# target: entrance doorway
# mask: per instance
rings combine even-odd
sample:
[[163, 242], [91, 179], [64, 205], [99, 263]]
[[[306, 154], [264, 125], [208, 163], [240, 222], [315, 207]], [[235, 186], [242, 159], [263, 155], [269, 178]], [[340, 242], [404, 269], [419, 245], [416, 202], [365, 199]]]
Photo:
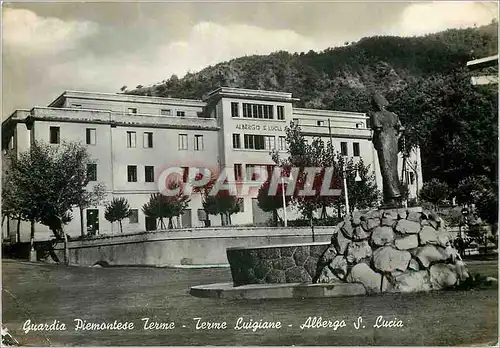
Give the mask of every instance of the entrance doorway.
[[86, 218], [87, 234], [90, 235], [95, 235], [99, 233], [99, 210], [97, 209], [87, 209], [86, 212]]

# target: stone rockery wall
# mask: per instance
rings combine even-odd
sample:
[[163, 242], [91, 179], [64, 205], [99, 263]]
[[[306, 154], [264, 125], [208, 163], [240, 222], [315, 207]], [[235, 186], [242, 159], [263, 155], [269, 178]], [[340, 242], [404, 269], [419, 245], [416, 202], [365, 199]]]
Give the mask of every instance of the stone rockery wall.
[[331, 243], [319, 259], [313, 283], [361, 282], [370, 293], [389, 292], [407, 292], [437, 290], [455, 286], [469, 276], [466, 267], [453, 247], [443, 221], [435, 213], [419, 209], [373, 210], [365, 212], [355, 212], [335, 227]]

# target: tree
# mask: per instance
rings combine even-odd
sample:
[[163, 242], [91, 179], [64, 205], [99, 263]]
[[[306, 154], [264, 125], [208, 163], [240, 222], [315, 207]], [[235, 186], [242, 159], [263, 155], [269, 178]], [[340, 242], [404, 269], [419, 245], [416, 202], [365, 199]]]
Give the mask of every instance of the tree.
[[92, 191], [88, 191], [87, 189], [82, 187], [82, 191], [78, 201], [77, 205], [79, 209], [80, 217], [80, 228], [82, 238], [85, 234], [84, 226], [83, 211], [87, 208], [93, 206], [99, 205], [101, 201], [103, 201], [106, 194], [106, 186], [102, 183], [98, 183], [93, 186]]
[[286, 208], [291, 200], [291, 196], [285, 195], [285, 207], [283, 207], [283, 189], [286, 195], [286, 187], [282, 187], [284, 186], [279, 183], [275, 194], [269, 193], [270, 181], [271, 180], [267, 180], [259, 189], [257, 197], [258, 206], [265, 212], [272, 212], [273, 216], [273, 225], [278, 227], [278, 209]]
[[[309, 144], [305, 139], [298, 125], [292, 123], [286, 130], [286, 140], [288, 147], [288, 158], [281, 160], [277, 151], [272, 154], [273, 160], [286, 172], [293, 168], [299, 168], [296, 180], [296, 186], [292, 201], [297, 205], [303, 216], [309, 219], [312, 227], [313, 214], [316, 210], [321, 209], [321, 219], [327, 219], [326, 208], [336, 206], [339, 211], [344, 202], [343, 177], [345, 168], [349, 199], [352, 203], [351, 208], [356, 207], [360, 209], [371, 207], [377, 204], [380, 198], [380, 192], [377, 187], [373, 171], [361, 161], [356, 162], [352, 159], [347, 160], [338, 152], [334, 148], [330, 140], [326, 144], [321, 138], [316, 138]], [[326, 195], [322, 194], [323, 183], [331, 176], [329, 189], [336, 189], [341, 190], [341, 195]], [[305, 171], [307, 167], [317, 168], [314, 179], [308, 180]], [[307, 188], [308, 181], [315, 195], [299, 195], [300, 191]], [[355, 181], [356, 170], [362, 179], [359, 183]]]
[[18, 206], [22, 219], [31, 222], [31, 231], [30, 242], [33, 251], [34, 237], [34, 223], [38, 222], [49, 227], [56, 238], [64, 241], [64, 263], [69, 264], [69, 251], [67, 243], [67, 236], [64, 232], [63, 226], [70, 221], [72, 217], [70, 210], [80, 202], [83, 189], [88, 183], [86, 172], [87, 164], [91, 163], [86, 147], [78, 143], [64, 143], [56, 147], [37, 141], [32, 144], [29, 151], [20, 154], [18, 158], [13, 153], [8, 160], [7, 181], [18, 198]]
[[394, 93], [387, 98], [394, 104], [390, 107], [400, 116], [402, 122], [406, 129], [405, 134], [406, 144], [411, 147], [419, 145], [421, 150], [423, 176], [430, 179], [436, 178], [447, 183], [451, 188], [456, 188], [461, 178], [478, 175], [485, 175], [491, 180], [495, 180], [497, 167], [498, 149], [497, 143], [498, 129], [493, 125], [497, 124], [498, 116], [498, 90], [496, 86], [473, 86], [470, 82], [471, 72], [458, 70], [451, 74], [436, 74], [430, 77], [419, 77], [410, 82], [406, 88], [400, 92]]
[[[365, 209], [377, 207], [381, 199], [381, 193], [377, 186], [375, 179], [375, 175], [373, 171], [370, 167], [370, 165], [365, 165], [361, 158], [356, 164], [351, 157], [346, 163], [347, 171], [347, 179], [348, 195], [351, 211], [355, 208], [360, 209]], [[355, 178], [356, 174], [359, 175], [360, 181], [356, 181]], [[342, 196], [344, 197], [344, 192]]]
[[213, 215], [220, 215], [222, 225], [225, 226], [225, 221], [224, 217], [226, 217], [230, 226], [232, 224], [231, 215], [240, 212], [240, 206], [241, 200], [226, 190], [220, 190], [214, 195], [210, 195], [210, 192], [206, 189], [202, 204], [204, 209], [208, 214]]
[[432, 179], [424, 184], [420, 192], [419, 197], [420, 199], [430, 203], [434, 206], [434, 209], [438, 210], [438, 206], [449, 196], [450, 192], [448, 185], [444, 182], [439, 181], [438, 179]]
[[459, 183], [458, 187], [455, 191], [458, 203], [463, 204], [473, 204], [480, 218], [485, 221], [496, 229], [495, 226], [498, 221], [498, 185], [496, 181], [492, 181], [488, 177], [484, 176], [473, 176], [463, 179]]
[[120, 228], [120, 233], [123, 233], [122, 224], [122, 220], [130, 216], [131, 212], [128, 202], [125, 198], [121, 197], [119, 198], [115, 197], [110, 203], [106, 204], [105, 209], [105, 219], [112, 223], [118, 220]]
[[187, 207], [190, 201], [189, 197], [187, 195], [183, 195], [181, 190], [182, 186], [178, 181], [173, 181], [168, 183], [169, 190], [174, 190], [179, 188], [179, 193], [172, 195], [163, 195], [159, 193], [152, 194], [148, 202], [143, 205], [142, 209], [145, 215], [149, 217], [153, 217], [160, 220], [160, 228], [165, 229], [164, 219], [169, 219], [168, 229], [173, 228], [173, 217], [179, 217]]

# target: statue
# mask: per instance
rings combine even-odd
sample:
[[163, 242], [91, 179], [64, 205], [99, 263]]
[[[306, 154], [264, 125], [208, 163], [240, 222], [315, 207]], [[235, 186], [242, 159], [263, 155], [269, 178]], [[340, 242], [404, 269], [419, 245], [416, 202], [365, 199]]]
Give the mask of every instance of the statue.
[[401, 124], [398, 117], [395, 113], [385, 110], [389, 103], [380, 93], [373, 96], [373, 103], [377, 110], [371, 116], [371, 123], [374, 131], [373, 136], [373, 143], [378, 155], [383, 184], [383, 195], [384, 207], [391, 208], [401, 207], [401, 190], [397, 167], [398, 161], [398, 141], [404, 129]]

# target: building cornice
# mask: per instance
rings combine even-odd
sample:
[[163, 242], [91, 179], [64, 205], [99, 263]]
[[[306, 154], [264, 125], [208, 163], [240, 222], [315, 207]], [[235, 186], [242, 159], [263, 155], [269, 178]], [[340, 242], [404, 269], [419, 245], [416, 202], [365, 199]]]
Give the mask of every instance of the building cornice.
[[330, 117], [350, 119], [361, 119], [365, 120], [369, 118], [365, 113], [352, 112], [320, 109], [295, 108], [294, 107], [292, 112], [293, 116], [302, 116], [325, 117]]
[[112, 101], [121, 102], [128, 102], [149, 104], [166, 105], [186, 106], [197, 107], [205, 107], [206, 103], [201, 100], [192, 99], [170, 98], [159, 97], [143, 96], [129, 94], [92, 92], [78, 91], [65, 91], [57, 98], [49, 104], [49, 107], [56, 107], [66, 98], [70, 98], [92, 100]]
[[203, 100], [207, 101], [216, 98], [226, 97], [231, 98], [245, 99], [254, 100], [271, 101], [286, 102], [290, 103], [300, 100], [297, 98], [293, 98], [292, 93], [261, 90], [256, 90], [236, 88], [224, 87], [219, 87], [219, 88], [208, 93], [204, 96]]

